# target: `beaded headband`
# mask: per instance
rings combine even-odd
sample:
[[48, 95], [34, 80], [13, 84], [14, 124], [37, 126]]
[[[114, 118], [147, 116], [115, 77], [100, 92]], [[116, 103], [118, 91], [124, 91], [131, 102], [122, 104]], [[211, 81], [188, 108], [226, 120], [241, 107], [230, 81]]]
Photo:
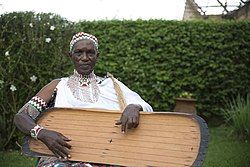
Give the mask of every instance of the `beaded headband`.
[[70, 43], [70, 51], [72, 51], [72, 49], [75, 43], [79, 41], [80, 40], [84, 39], [88, 39], [92, 41], [94, 44], [97, 50], [98, 50], [98, 39], [94, 36], [90, 34], [84, 32], [80, 32], [76, 34], [72, 37], [72, 39]]

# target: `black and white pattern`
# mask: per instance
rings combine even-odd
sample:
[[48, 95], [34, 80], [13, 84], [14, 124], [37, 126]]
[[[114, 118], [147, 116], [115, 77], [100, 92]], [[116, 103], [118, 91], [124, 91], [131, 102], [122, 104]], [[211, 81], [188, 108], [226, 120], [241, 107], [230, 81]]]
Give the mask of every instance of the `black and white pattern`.
[[91, 40], [94, 44], [97, 50], [98, 50], [98, 41], [96, 37], [90, 34], [84, 32], [80, 32], [76, 34], [72, 37], [72, 39], [70, 43], [70, 51], [72, 51], [72, 49], [75, 43], [79, 41], [80, 40], [87, 39]]

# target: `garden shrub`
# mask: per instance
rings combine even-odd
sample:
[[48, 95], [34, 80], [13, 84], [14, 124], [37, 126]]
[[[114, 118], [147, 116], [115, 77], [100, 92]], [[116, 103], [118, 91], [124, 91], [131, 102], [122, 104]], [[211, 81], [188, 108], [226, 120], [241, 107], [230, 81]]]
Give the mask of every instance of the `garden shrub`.
[[183, 92], [191, 93], [197, 100], [197, 113], [205, 118], [223, 116], [224, 99], [240, 94], [244, 95], [250, 92], [250, 48], [250, 21], [225, 21], [221, 22], [201, 21], [176, 21], [154, 20], [120, 21], [116, 20], [108, 21], [84, 21], [72, 23], [56, 15], [50, 14], [35, 14], [31, 12], [23, 13], [13, 13], [1, 15], [0, 20], [0, 87], [1, 91], [0, 116], [0, 148], [10, 139], [9, 146], [17, 140], [18, 136], [17, 132], [9, 139], [10, 133], [14, 129], [13, 118], [18, 109], [46, 84], [53, 79], [69, 75], [73, 68], [70, 61], [67, 57], [68, 47], [71, 36], [78, 31], [84, 31], [96, 35], [100, 42], [100, 56], [94, 73], [103, 76], [106, 72], [110, 72], [133, 90], [137, 92], [152, 105], [155, 111], [172, 111], [174, 104], [174, 99]]
[[0, 16], [0, 56], [0, 87], [1, 91], [0, 102], [1, 100], [0, 107], [1, 112], [0, 117], [0, 148], [5, 147], [7, 143], [13, 144], [16, 139], [17, 141], [17, 133], [12, 134], [11, 132], [14, 132], [13, 117], [21, 107], [45, 85], [53, 79], [60, 77], [65, 76], [65, 69], [69, 68], [71, 65], [65, 55], [67, 53], [68, 43], [72, 34], [71, 27], [71, 23], [59, 16], [51, 14], [35, 14], [31, 12], [25, 13], [12, 13]]
[[226, 102], [226, 108], [222, 111], [224, 111], [224, 115], [226, 119], [228, 124], [232, 131], [232, 134], [236, 135], [239, 139], [249, 140], [250, 138], [250, 94], [248, 94], [244, 97], [243, 97], [240, 95], [239, 95], [231, 100]]
[[249, 84], [250, 86], [250, 48], [250, 21], [238, 21], [213, 22], [195, 21], [190, 22], [178, 21], [151, 20], [147, 21], [137, 20], [138, 21], [110, 21], [80, 22], [75, 25], [77, 30], [88, 30], [98, 36], [100, 41], [100, 60], [95, 71], [98, 73], [109, 71], [119, 78], [131, 88], [137, 91], [145, 99], [151, 103], [155, 110], [164, 110], [171, 111], [173, 107], [175, 98], [183, 92], [188, 92], [194, 95], [198, 101], [197, 106], [198, 113], [205, 117], [222, 116], [221, 108], [225, 105], [223, 99], [241, 93], [245, 94], [250, 91]]

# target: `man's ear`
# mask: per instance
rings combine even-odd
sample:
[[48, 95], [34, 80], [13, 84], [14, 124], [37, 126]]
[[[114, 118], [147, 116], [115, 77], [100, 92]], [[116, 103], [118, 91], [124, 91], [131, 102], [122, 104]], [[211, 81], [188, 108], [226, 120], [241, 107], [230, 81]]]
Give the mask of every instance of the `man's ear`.
[[71, 58], [72, 57], [72, 53], [69, 51], [67, 55], [67, 56]]

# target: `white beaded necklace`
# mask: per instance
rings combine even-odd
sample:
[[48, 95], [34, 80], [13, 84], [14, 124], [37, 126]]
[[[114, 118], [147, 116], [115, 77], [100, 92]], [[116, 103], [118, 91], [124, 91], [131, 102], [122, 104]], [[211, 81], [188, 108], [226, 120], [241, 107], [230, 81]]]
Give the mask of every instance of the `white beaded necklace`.
[[83, 75], [79, 74], [75, 69], [73, 75], [70, 76], [67, 82], [67, 85], [75, 98], [81, 101], [86, 102], [93, 103], [97, 101], [100, 93], [96, 80], [96, 77], [93, 71], [88, 75]]

